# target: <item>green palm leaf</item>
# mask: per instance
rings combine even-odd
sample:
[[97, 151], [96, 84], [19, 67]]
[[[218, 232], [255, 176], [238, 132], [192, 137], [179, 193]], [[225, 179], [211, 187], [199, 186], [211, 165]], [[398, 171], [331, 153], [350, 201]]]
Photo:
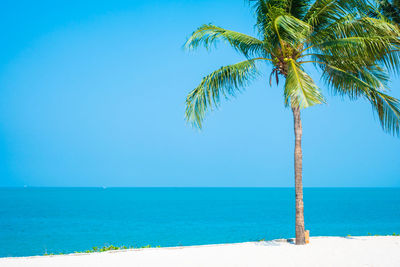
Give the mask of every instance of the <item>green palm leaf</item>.
[[323, 97], [319, 89], [315, 84], [311, 77], [306, 73], [304, 71], [299, 64], [297, 64], [294, 60], [290, 60], [289, 65], [288, 71], [284, 88], [285, 102], [286, 106], [297, 106], [301, 108], [306, 108], [318, 104], [325, 102]]
[[211, 24], [207, 24], [200, 27], [193, 33], [184, 46], [188, 49], [194, 49], [200, 46], [204, 46], [208, 49], [209, 48], [218, 41], [221, 40], [227, 41], [232, 47], [246, 56], [254, 55], [258, 53], [262, 53], [263, 49], [263, 42], [256, 38], [237, 32], [229, 30], [224, 29]]
[[381, 68], [372, 67], [364, 69], [360, 69], [356, 72], [352, 72], [346, 71], [338, 67], [330, 65], [321, 66], [324, 70], [323, 76], [322, 76], [335, 92], [341, 95], [347, 95], [352, 99], [356, 99], [359, 97], [363, 97], [369, 101], [380, 120], [382, 128], [386, 131], [399, 136], [400, 122], [400, 102], [396, 99], [384, 93], [387, 87], [388, 77], [386, 73]]
[[224, 66], [203, 78], [199, 86], [190, 92], [186, 100], [186, 117], [187, 121], [191, 122], [196, 126], [200, 128], [202, 127], [202, 122], [208, 109], [213, 107], [218, 107], [221, 99], [221, 96], [228, 99], [228, 96], [234, 96], [253, 79], [255, 78], [258, 72], [256, 67], [255, 60], [247, 60], [236, 64]]

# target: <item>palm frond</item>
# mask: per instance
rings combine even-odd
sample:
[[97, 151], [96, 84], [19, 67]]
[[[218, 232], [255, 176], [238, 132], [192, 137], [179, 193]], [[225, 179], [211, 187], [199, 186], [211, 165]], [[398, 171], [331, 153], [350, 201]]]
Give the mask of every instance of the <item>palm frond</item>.
[[286, 0], [287, 2], [286, 7], [287, 5], [287, 12], [294, 17], [299, 18], [297, 19], [302, 19], [308, 10], [310, 2], [312, 2], [309, 0]]
[[308, 74], [304, 72], [300, 65], [293, 60], [290, 60], [288, 71], [284, 88], [285, 102], [286, 106], [290, 105], [294, 107], [306, 108], [314, 105], [324, 103], [325, 101], [319, 89], [312, 79]]
[[329, 26], [338, 22], [340, 25], [342, 19], [350, 15], [354, 17], [360, 17], [365, 16], [359, 14], [365, 14], [370, 13], [373, 7], [367, 1], [351, 0], [316, 0], [311, 6], [308, 11], [305, 15], [303, 20], [307, 22], [313, 26], [317, 34], [319, 30], [322, 30]]
[[337, 0], [316, 0], [305, 15], [304, 20], [314, 27], [316, 31], [319, 29], [321, 29], [337, 20], [347, 14], [342, 4], [343, 1]]
[[221, 40], [226, 41], [235, 49], [240, 52], [247, 57], [251, 55], [253, 56], [262, 54], [263, 50], [263, 42], [256, 38], [248, 35], [233, 31], [224, 29], [211, 24], [207, 24], [200, 27], [195, 31], [187, 41], [184, 48], [190, 49], [194, 49], [200, 46], [204, 46], [208, 49], [212, 45]]
[[257, 75], [257, 70], [255, 60], [247, 60], [236, 64], [235, 64], [222, 67], [203, 78], [199, 86], [197, 86], [194, 90], [190, 92], [186, 100], [186, 111], [185, 115], [187, 121], [200, 128], [202, 127], [202, 122], [207, 111], [209, 109], [213, 107], [218, 107], [221, 99], [221, 96], [228, 99], [228, 96], [234, 96]]
[[268, 8], [273, 7], [281, 8], [283, 10], [288, 14], [292, 15], [294, 17], [301, 19], [307, 11], [309, 6], [310, 0], [260, 0], [252, 1], [254, 0], [249, 0], [250, 3], [253, 3], [253, 7], [256, 12], [257, 17], [261, 17], [265, 15], [267, 12]]
[[383, 64], [389, 69], [396, 70], [400, 67], [399, 63], [400, 61], [399, 54], [394, 49], [399, 42], [400, 30], [390, 23], [384, 20], [366, 17], [358, 18], [351, 16], [347, 16], [345, 20], [330, 26], [316, 34], [312, 37], [314, 51], [320, 54], [352, 58], [359, 57], [364, 59], [369, 62], [374, 62], [377, 64]]
[[399, 136], [400, 130], [400, 102], [395, 98], [390, 96], [383, 92], [387, 87], [387, 83], [389, 78], [383, 69], [372, 66], [368, 68], [360, 68], [357, 72], [353, 73], [335, 66], [327, 64], [322, 66], [324, 72], [322, 76], [335, 92], [341, 95], [347, 95], [352, 99], [356, 99], [359, 97], [364, 97], [370, 102], [374, 110], [378, 115], [382, 128], [386, 131]]
[[276, 33], [286, 44], [291, 46], [296, 47], [303, 42], [308, 38], [310, 34], [312, 29], [311, 25], [306, 23], [301, 20], [289, 15], [281, 15], [276, 17], [273, 21], [274, 27]]
[[378, 6], [378, 8], [372, 12], [370, 13], [373, 15], [378, 16], [382, 14], [383, 15], [398, 24], [400, 23], [400, 8], [399, 1], [397, 0], [390, 1], [386, 0], [378, 0], [380, 1], [376, 1]]
[[252, 1], [249, 0], [250, 3], [253, 4], [253, 8], [255, 13], [256, 19], [256, 25], [259, 32], [260, 32], [264, 39], [268, 38], [266, 30], [270, 22], [268, 16], [265, 14], [268, 14], [269, 9], [270, 5], [269, 1], [262, 0]]
[[368, 98], [373, 107], [374, 111], [378, 114], [382, 128], [387, 132], [399, 136], [400, 134], [400, 104], [399, 100], [395, 98], [381, 92], [377, 91], [371, 91], [370, 95]]

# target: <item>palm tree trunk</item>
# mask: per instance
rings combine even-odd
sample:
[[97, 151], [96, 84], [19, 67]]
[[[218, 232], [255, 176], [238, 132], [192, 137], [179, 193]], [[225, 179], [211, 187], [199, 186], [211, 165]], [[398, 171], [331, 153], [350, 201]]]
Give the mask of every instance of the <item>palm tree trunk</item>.
[[295, 226], [296, 226], [295, 230], [296, 238], [296, 245], [301, 245], [305, 244], [305, 237], [304, 214], [303, 194], [302, 179], [302, 151], [301, 147], [302, 129], [300, 113], [300, 109], [297, 107], [292, 107], [293, 114], [294, 120], [295, 144], [294, 163], [295, 161], [295, 191], [296, 213]]

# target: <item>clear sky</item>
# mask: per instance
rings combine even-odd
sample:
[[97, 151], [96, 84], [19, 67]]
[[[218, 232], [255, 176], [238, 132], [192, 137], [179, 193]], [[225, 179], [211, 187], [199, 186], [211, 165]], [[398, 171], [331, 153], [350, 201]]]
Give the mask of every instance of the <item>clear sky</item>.
[[[236, 99], [223, 103], [222, 108], [208, 115], [202, 131], [192, 128], [184, 122], [185, 95], [198, 84], [203, 76], [223, 65], [243, 59], [224, 43], [211, 51], [185, 52], [182, 47], [186, 39], [195, 28], [207, 22], [249, 34], [254, 34], [252, 11], [243, 0], [195, 1], [172, 0], [168, 1], [91, 1], [19, 1], [3, 0], [0, 13], [0, 186], [280, 186], [292, 186], [294, 182], [293, 173], [293, 123], [290, 110], [283, 108], [282, 84], [277, 87], [268, 85], [268, 72]], [[328, 99], [328, 105], [309, 108], [303, 112], [304, 186], [400, 186], [400, 139], [383, 132], [369, 105], [364, 101], [352, 101], [331, 96], [318, 77], [318, 72], [312, 72]], [[399, 78], [394, 78], [392, 83], [393, 95], [400, 98]]]

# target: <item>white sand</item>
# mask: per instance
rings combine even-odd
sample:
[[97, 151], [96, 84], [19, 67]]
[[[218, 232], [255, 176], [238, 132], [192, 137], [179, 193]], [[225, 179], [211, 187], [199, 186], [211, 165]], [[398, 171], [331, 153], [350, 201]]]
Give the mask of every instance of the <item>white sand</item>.
[[274, 241], [264, 242], [253, 242], [233, 244], [212, 245], [170, 248], [154, 248], [85, 254], [76, 254], [52, 256], [45, 256], [14, 258], [0, 258], [0, 266], [53, 267], [63, 266], [68, 267], [76, 266], [83, 267], [90, 266], [103, 267], [117, 267], [121, 266], [140, 267], [150, 266], [165, 267], [169, 266], [178, 267], [205, 266], [203, 267], [242, 266], [248, 267], [267, 266], [333, 266], [337, 267], [348, 266], [400, 266], [400, 236], [370, 236], [368, 237], [312, 237], [309, 245], [303, 246], [298, 246], [285, 242]]

